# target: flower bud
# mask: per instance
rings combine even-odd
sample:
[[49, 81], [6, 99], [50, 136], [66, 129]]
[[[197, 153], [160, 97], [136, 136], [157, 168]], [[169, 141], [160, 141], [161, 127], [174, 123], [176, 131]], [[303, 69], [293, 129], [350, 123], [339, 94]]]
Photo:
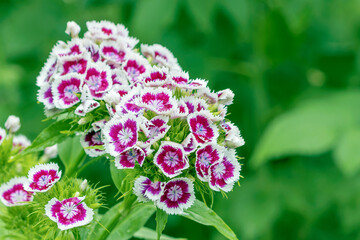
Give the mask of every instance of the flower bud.
[[81, 191], [84, 191], [87, 187], [88, 183], [86, 179], [84, 180], [83, 181], [80, 186]]
[[80, 195], [79, 191], [78, 193], [77, 191], [74, 195], [74, 197], [79, 197]]
[[67, 27], [65, 33], [69, 35], [73, 38], [77, 38], [80, 31], [81, 30], [79, 25], [77, 24], [73, 21], [69, 21], [67, 24]]
[[226, 136], [225, 141], [225, 145], [228, 147], [232, 148], [236, 148], [244, 145], [245, 143], [244, 139], [239, 135], [241, 134], [238, 134], [231, 132]]
[[57, 145], [55, 145], [45, 148], [44, 152], [44, 156], [49, 159], [51, 159], [57, 157], [58, 152]]
[[218, 94], [218, 100], [220, 104], [228, 105], [232, 104], [234, 97], [234, 93], [229, 89], [224, 89], [226, 90], [219, 91]]
[[21, 124], [20, 123], [20, 119], [17, 117], [13, 115], [10, 115], [6, 121], [5, 124], [6, 129], [13, 133], [17, 132], [20, 128]]

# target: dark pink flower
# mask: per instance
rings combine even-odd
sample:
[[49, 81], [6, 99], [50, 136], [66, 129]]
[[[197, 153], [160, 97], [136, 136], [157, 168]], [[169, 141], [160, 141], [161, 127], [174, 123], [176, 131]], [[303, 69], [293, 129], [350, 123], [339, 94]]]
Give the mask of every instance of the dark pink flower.
[[52, 91], [54, 102], [54, 103], [57, 108], [64, 109], [68, 108], [74, 105], [80, 101], [79, 97], [76, 95], [80, 93], [81, 80], [82, 76], [74, 73], [61, 77], [58, 78], [53, 82], [52, 87]]
[[190, 130], [193, 134], [198, 142], [198, 143], [202, 144], [207, 143], [216, 142], [218, 135], [218, 130], [216, 125], [212, 123], [210, 119], [209, 120], [210, 116], [211, 115], [206, 112], [202, 112], [198, 113], [194, 113], [189, 115], [188, 118], [188, 123], [190, 127]]
[[195, 166], [197, 175], [200, 180], [205, 182], [209, 180], [208, 174], [210, 166], [222, 160], [224, 153], [224, 149], [221, 149], [218, 145], [212, 144], [208, 144], [202, 148], [198, 149], [196, 153], [196, 159]]
[[146, 156], [144, 151], [140, 148], [135, 146], [121, 153], [119, 156], [115, 157], [115, 167], [118, 169], [133, 169], [135, 166], [135, 162], [137, 161], [141, 167]]
[[88, 61], [86, 59], [82, 58], [78, 59], [70, 60], [64, 60], [61, 65], [61, 69], [62, 68], [60, 71], [61, 75], [65, 75], [71, 73], [73, 73], [84, 74], [86, 71]]
[[184, 140], [182, 143], [184, 150], [186, 154], [189, 154], [193, 152], [197, 149], [198, 145], [199, 145], [195, 137], [192, 133], [189, 133], [189, 134]]
[[161, 86], [165, 85], [168, 81], [168, 73], [166, 68], [159, 68], [155, 66], [154, 66], [144, 78], [144, 84], [145, 86], [154, 87]]
[[60, 180], [61, 176], [61, 172], [58, 165], [53, 163], [49, 163], [47, 164], [39, 164], [31, 168], [28, 173], [28, 181], [25, 185], [24, 183], [24, 188], [26, 191], [33, 192], [45, 192], [49, 190], [56, 182]]
[[90, 147], [94, 147], [98, 146], [100, 147], [104, 146], [103, 139], [102, 141], [101, 131], [95, 131], [94, 129], [90, 129], [86, 134], [82, 136], [80, 140], [82, 147], [83, 147], [86, 154], [92, 157], [96, 157], [105, 154], [105, 151], [103, 150], [98, 149], [94, 148], [87, 148]]
[[116, 40], [120, 37], [127, 37], [128, 35], [128, 31], [125, 27], [124, 25], [118, 24], [115, 25], [114, 23], [107, 21], [102, 21], [98, 22], [94, 21], [90, 21], [86, 23], [88, 30], [89, 31], [85, 33], [85, 37], [91, 39], [95, 41], [104, 40]]
[[160, 200], [156, 202], [158, 208], [162, 209], [168, 214], [182, 214], [184, 210], [185, 210], [191, 207], [195, 200], [194, 188], [192, 181], [186, 178], [177, 178], [167, 182], [161, 195]]
[[53, 109], [55, 106], [53, 100], [52, 89], [50, 84], [46, 83], [47, 84], [42, 85], [39, 90], [38, 93], [38, 98], [37, 98], [39, 102], [42, 102], [47, 109]]
[[94, 211], [90, 208], [83, 202], [86, 197], [72, 197], [74, 198], [65, 199], [60, 201], [56, 198], [52, 198], [45, 207], [45, 213], [52, 221], [56, 222], [60, 230], [65, 230], [89, 224], [93, 219]]
[[155, 201], [159, 199], [165, 184], [161, 182], [157, 181], [158, 182], [152, 182], [149, 178], [142, 176], [140, 176], [135, 180], [133, 190], [134, 194], [138, 197], [138, 201], [143, 202], [149, 201], [150, 200]]
[[226, 151], [225, 155], [221, 161], [214, 164], [209, 168], [209, 184], [210, 188], [216, 191], [220, 191], [221, 190], [227, 192], [231, 191], [235, 182], [239, 180], [240, 173], [241, 167], [236, 159], [236, 155], [235, 150], [231, 149]]
[[102, 94], [100, 93], [104, 93], [110, 90], [112, 86], [112, 81], [110, 72], [110, 68], [105, 64], [101, 62], [94, 64], [89, 64], [83, 84], [88, 86], [92, 95], [94, 96], [94, 98], [100, 99], [102, 98]]
[[149, 67], [149, 64], [146, 59], [145, 59], [139, 55], [137, 55], [133, 53], [129, 53], [128, 56], [127, 60], [124, 65], [123, 68], [129, 81], [133, 83], [140, 81], [141, 81], [143, 76]]
[[141, 51], [145, 57], [150, 58], [152, 59], [152, 63], [157, 64], [161, 67], [167, 67], [171, 69], [180, 69], [180, 67], [178, 64], [177, 60], [171, 52], [165, 47], [159, 44], [149, 45], [142, 44], [141, 47]]
[[27, 177], [16, 177], [5, 183], [0, 186], [0, 199], [1, 201], [4, 205], [9, 207], [23, 205], [27, 204], [33, 200], [33, 193], [29, 192], [24, 189], [24, 185], [27, 181]]
[[187, 86], [188, 89], [193, 89], [191, 90], [200, 89], [206, 88], [207, 84], [207, 81], [202, 79], [194, 79], [196, 80], [192, 80]]
[[181, 71], [174, 71], [172, 72], [171, 73], [171, 85], [175, 87], [184, 88], [186, 88], [188, 84], [189, 80], [189, 74], [187, 72]]
[[119, 156], [123, 152], [131, 148], [136, 144], [138, 136], [138, 124], [135, 117], [129, 115], [125, 115], [120, 119], [115, 117], [105, 124], [103, 131], [105, 146], [106, 150], [113, 156]]
[[172, 94], [171, 91], [163, 88], [161, 89], [159, 88], [155, 89], [149, 88], [145, 88], [141, 94], [140, 97], [139, 102], [139, 106], [141, 106], [148, 109], [153, 111], [158, 114], [167, 114], [171, 113], [174, 109], [176, 105], [176, 101], [172, 98]]
[[167, 132], [170, 128], [167, 124], [169, 120], [169, 118], [164, 116], [157, 116], [148, 121], [144, 124], [140, 126], [148, 139], [145, 143], [146, 144], [152, 144], [164, 137]]
[[124, 46], [119, 44], [119, 43], [107, 41], [101, 43], [100, 48], [101, 55], [103, 58], [111, 63], [115, 64], [119, 64], [118, 65], [125, 61], [125, 57], [127, 53], [128, 49]]
[[172, 142], [167, 141], [163, 141], [160, 146], [159, 150], [157, 152], [154, 157], [154, 163], [161, 169], [165, 176], [172, 178], [182, 173], [182, 170], [187, 169], [189, 166], [188, 160], [186, 156], [182, 145]]

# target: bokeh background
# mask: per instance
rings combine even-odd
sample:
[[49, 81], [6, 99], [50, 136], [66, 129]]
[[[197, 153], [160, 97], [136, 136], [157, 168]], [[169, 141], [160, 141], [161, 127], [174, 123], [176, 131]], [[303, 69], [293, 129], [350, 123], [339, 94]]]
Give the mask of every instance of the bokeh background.
[[[267, 240], [296, 239], [360, 239], [360, 82], [360, 51], [360, 0], [144, 0], [140, 1], [112, 0], [0, 0], [0, 123], [4, 122], [10, 113], [21, 117], [23, 126], [20, 132], [32, 139], [50, 122], [44, 122], [43, 107], [36, 102], [36, 92], [35, 79], [56, 41], [70, 39], [64, 32], [68, 20], [75, 20], [85, 32], [85, 22], [89, 20], [108, 20], [126, 25], [132, 34], [144, 43], [160, 43], [171, 49], [183, 68], [189, 71], [190, 76], [208, 79], [210, 87], [215, 90], [230, 88], [237, 94], [229, 117], [240, 128], [247, 144], [238, 151], [244, 158], [241, 185], [228, 195], [228, 200], [217, 194], [214, 208], [234, 230], [240, 239], [246, 240], [261, 239]], [[204, 227], [180, 217], [172, 216], [164, 233], [190, 239], [224, 239], [211, 228]], [[94, 183], [109, 184], [107, 195], [110, 205], [114, 203], [115, 187], [110, 183], [108, 163], [99, 162], [82, 175]]]

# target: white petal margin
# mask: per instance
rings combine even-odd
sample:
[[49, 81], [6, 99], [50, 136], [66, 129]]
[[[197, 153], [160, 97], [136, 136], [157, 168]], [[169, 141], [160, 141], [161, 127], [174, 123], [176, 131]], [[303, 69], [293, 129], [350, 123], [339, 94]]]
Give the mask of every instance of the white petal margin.
[[[24, 184], [24, 188], [26, 191], [33, 192], [45, 192], [49, 190], [54, 184], [60, 180], [62, 175], [62, 171], [60, 170], [58, 165], [54, 163], [49, 163], [45, 164], [39, 164], [31, 168], [28, 173], [28, 180]], [[59, 178], [51, 183], [47, 189], [43, 190], [38, 190], [30, 188], [30, 184], [31, 182], [32, 184], [34, 175], [40, 171], [43, 170], [47, 170], [45, 171], [54, 170], [56, 171]]]
[[[25, 177], [14, 177], [7, 182], [1, 185], [0, 188], [0, 199], [2, 203], [6, 206], [10, 207], [15, 206], [19, 206], [28, 204], [28, 202], [20, 202], [12, 204], [9, 204], [6, 199], [3, 198], [3, 193], [11, 189], [14, 185], [19, 184], [23, 184], [23, 187], [26, 182], [27, 182], [27, 178]], [[32, 197], [30, 199], [31, 202], [33, 199], [33, 194]]]
[[148, 178], [144, 176], [140, 176], [135, 180], [133, 188], [133, 192], [138, 198], [137, 200], [140, 202], [146, 202], [150, 200], [148, 199], [144, 196], [142, 192], [144, 191], [144, 186], [143, 182], [147, 180]]
[[51, 210], [52, 206], [58, 202], [58, 201], [61, 202], [63, 201], [60, 201], [56, 198], [52, 198], [45, 207], [45, 215], [47, 216], [53, 221], [57, 223], [59, 229], [64, 231], [65, 230], [71, 229], [71, 228], [83, 226], [89, 224], [93, 219], [94, 212], [93, 209], [89, 208], [83, 201], [85, 199], [85, 195], [84, 197], [78, 197], [76, 198], [80, 199], [82, 205], [86, 211], [86, 215], [84, 219], [85, 220], [80, 221], [67, 225], [61, 224], [56, 217], [53, 217], [52, 214]]
[[[168, 184], [175, 181], [184, 181], [187, 183], [188, 187], [188, 191], [190, 194], [190, 196], [188, 200], [185, 204], [179, 204], [179, 207], [177, 208], [168, 208], [166, 204], [162, 202], [161, 201], [161, 197], [162, 197], [161, 195], [160, 200], [156, 201], [156, 206], [161, 209], [165, 211], [168, 214], [172, 214], [170, 215], [177, 214], [185, 214], [184, 211], [192, 206], [195, 200], [194, 186], [192, 181], [190, 179], [186, 178], [177, 178], [170, 180], [167, 184]], [[163, 191], [164, 194], [165, 190], [165, 188]], [[166, 189], [166, 184], [165, 186]]]

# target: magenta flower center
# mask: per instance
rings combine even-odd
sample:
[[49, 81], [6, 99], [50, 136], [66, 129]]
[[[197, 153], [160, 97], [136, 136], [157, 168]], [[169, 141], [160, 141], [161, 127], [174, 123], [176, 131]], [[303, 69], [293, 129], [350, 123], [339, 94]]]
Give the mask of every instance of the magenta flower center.
[[196, 126], [196, 134], [200, 135], [201, 136], [206, 136], [206, 129], [201, 123], [197, 123]]
[[200, 162], [201, 165], [208, 166], [210, 165], [211, 157], [209, 153], [205, 152], [201, 154], [199, 158]]
[[174, 185], [176, 186], [173, 186], [168, 190], [167, 197], [169, 199], [172, 201], [176, 201], [182, 197], [183, 193], [183, 192], [180, 186]]

